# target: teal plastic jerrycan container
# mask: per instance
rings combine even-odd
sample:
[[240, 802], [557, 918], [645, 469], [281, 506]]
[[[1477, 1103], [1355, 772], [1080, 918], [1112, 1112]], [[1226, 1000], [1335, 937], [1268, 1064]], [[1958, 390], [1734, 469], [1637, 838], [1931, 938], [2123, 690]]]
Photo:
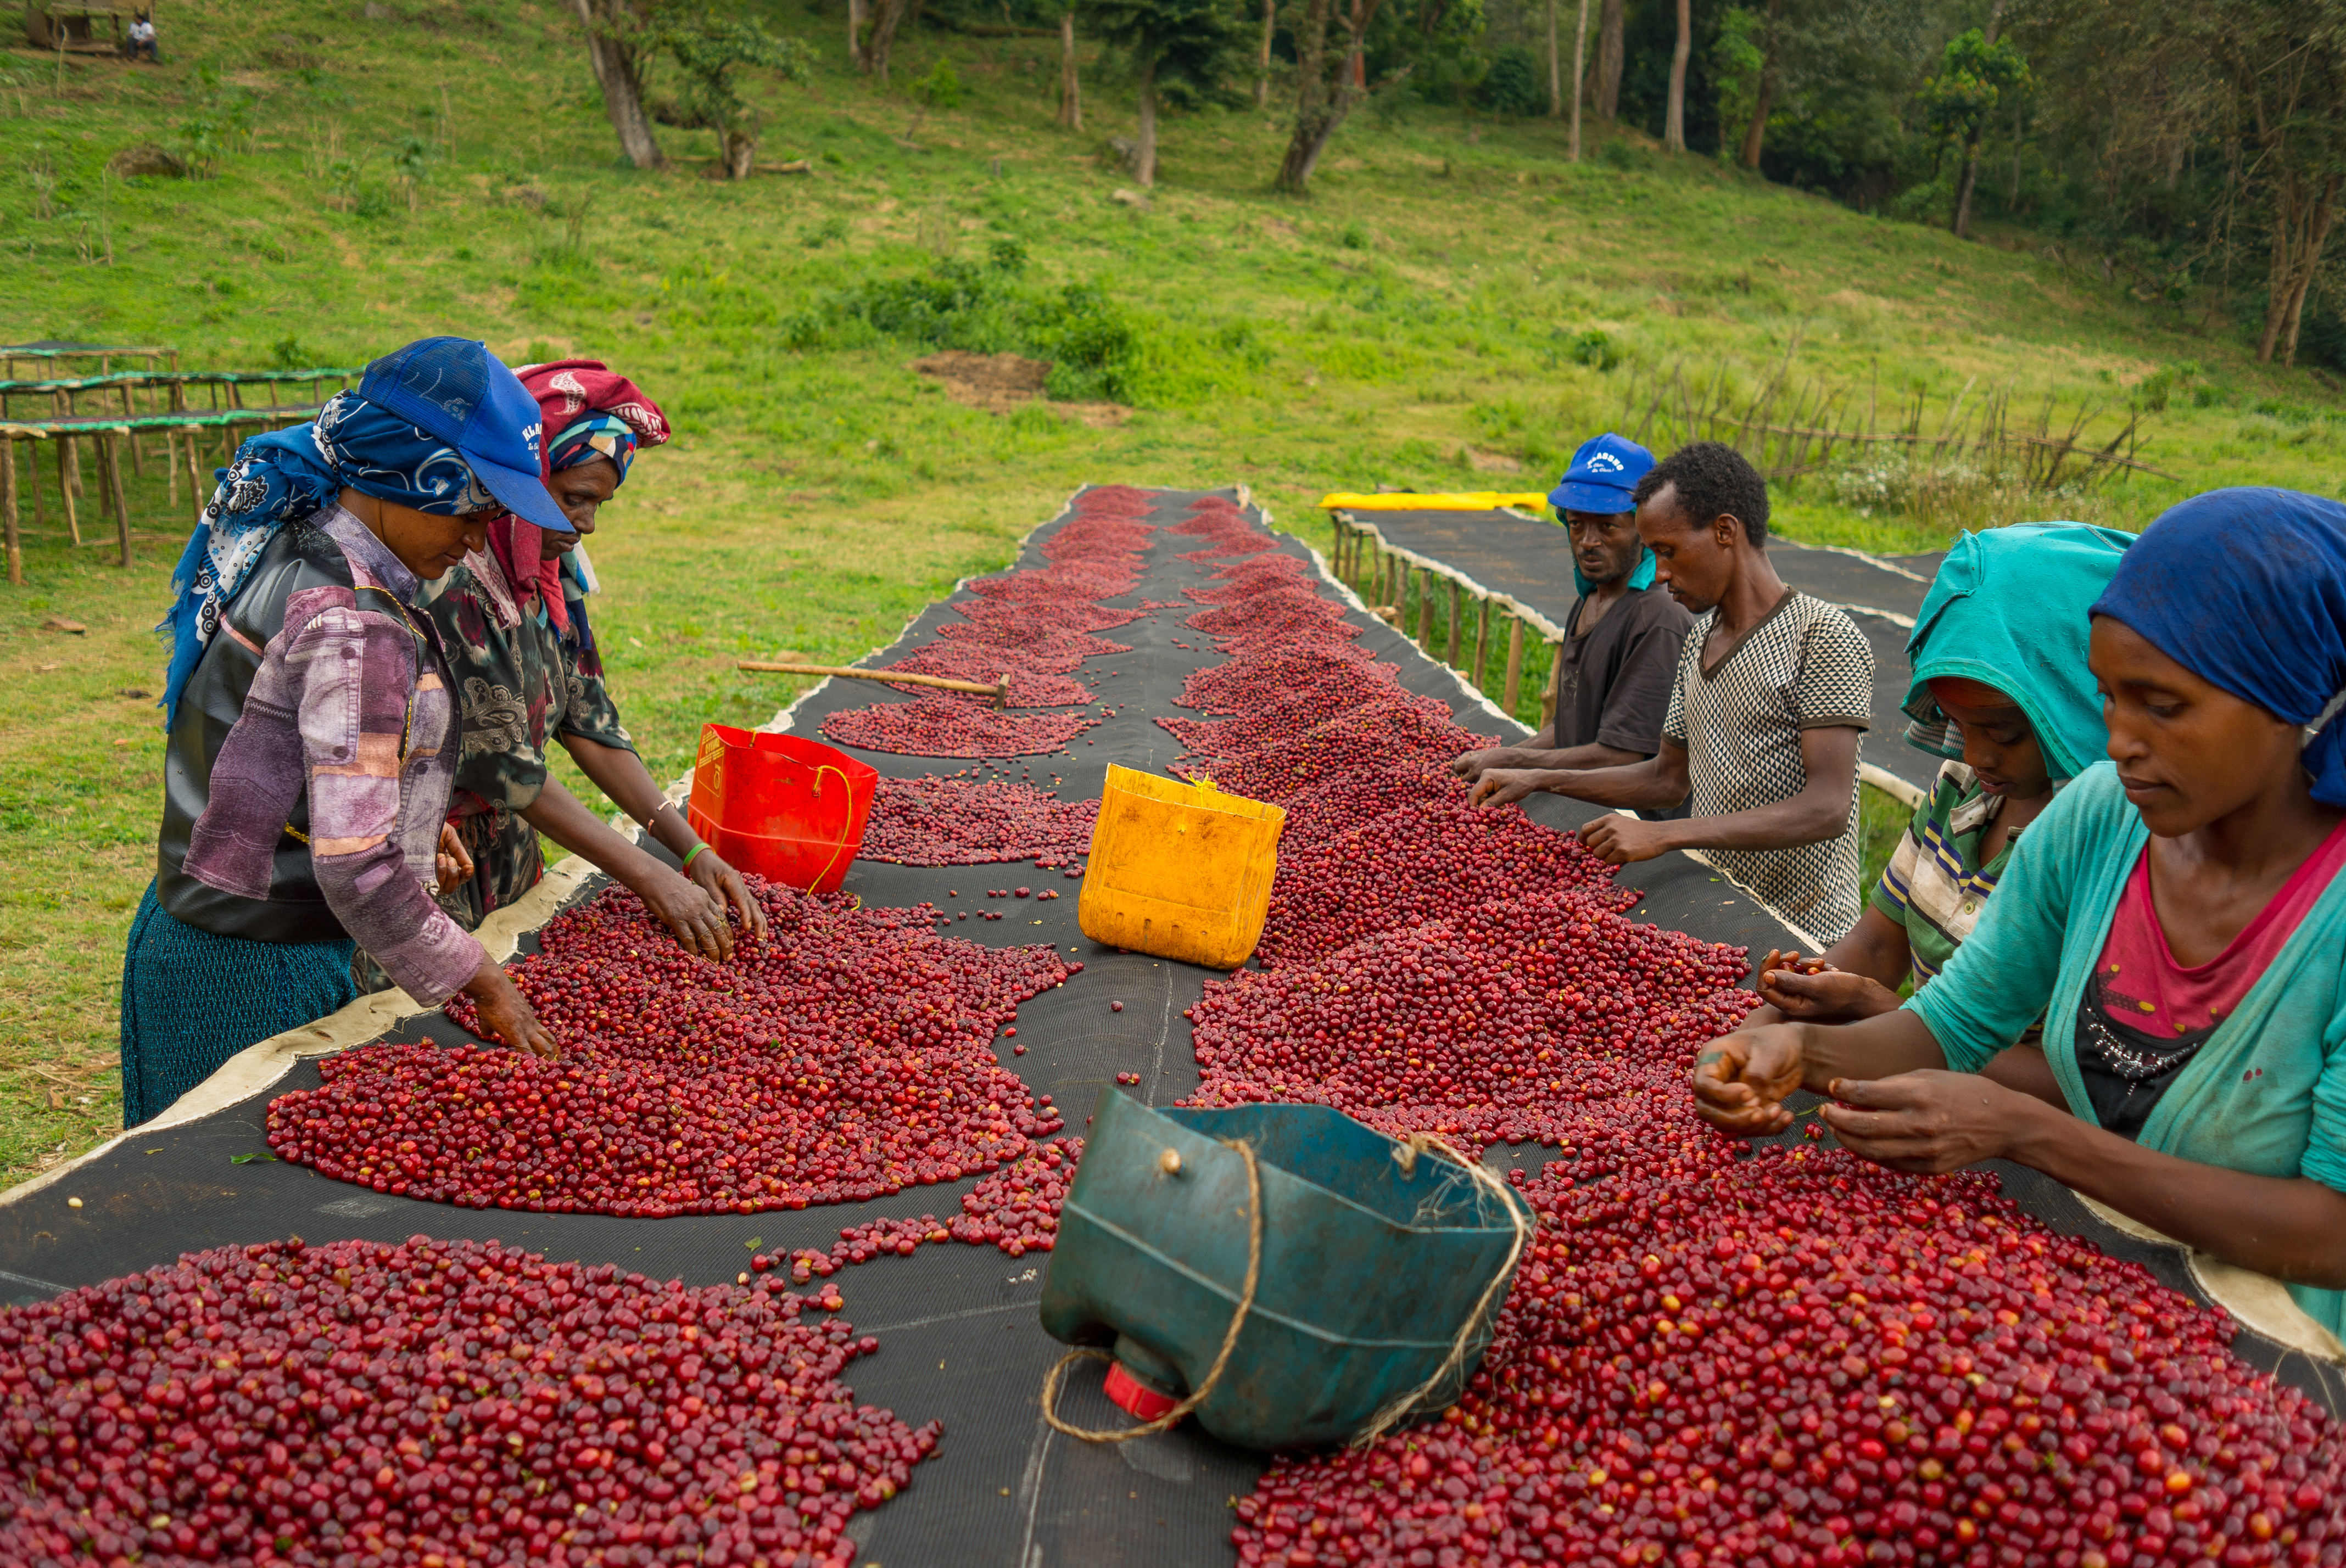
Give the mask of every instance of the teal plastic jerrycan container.
[[1109, 1346], [1127, 1380], [1161, 1395], [1182, 1397], [1206, 1379], [1241, 1299], [1250, 1248], [1250, 1196], [1243, 1156], [1224, 1140], [1246, 1140], [1257, 1156], [1264, 1216], [1258, 1290], [1228, 1366], [1193, 1417], [1211, 1435], [1239, 1447], [1271, 1450], [1349, 1441], [1382, 1409], [1434, 1376], [1489, 1291], [1457, 1367], [1411, 1405], [1406, 1420], [1448, 1408], [1478, 1368], [1505, 1289], [1489, 1290], [1515, 1251], [1517, 1216], [1527, 1245], [1534, 1217], [1517, 1195], [1484, 1186], [1450, 1160], [1430, 1153], [1413, 1156], [1402, 1144], [1328, 1107], [1300, 1104], [1156, 1112], [1112, 1089], [1102, 1099], [1056, 1232], [1039, 1309], [1045, 1331], [1069, 1345]]

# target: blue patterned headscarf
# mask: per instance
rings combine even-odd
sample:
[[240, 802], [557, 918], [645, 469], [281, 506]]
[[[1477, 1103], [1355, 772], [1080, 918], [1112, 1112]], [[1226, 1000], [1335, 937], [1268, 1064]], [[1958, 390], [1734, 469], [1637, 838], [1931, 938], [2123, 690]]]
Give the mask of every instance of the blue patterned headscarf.
[[174, 606], [158, 627], [170, 649], [162, 701], [168, 730], [180, 696], [232, 601], [270, 542], [284, 526], [325, 511], [346, 487], [428, 514], [452, 515], [499, 505], [454, 447], [347, 390], [332, 398], [311, 423], [254, 437], [240, 443], [229, 467], [214, 471], [218, 484], [173, 574]]
[[2317, 801], [2346, 807], [2346, 724], [2337, 721], [2346, 693], [2346, 504], [2301, 493], [2266, 487], [2237, 487], [2203, 494], [2168, 509], [2142, 534], [2092, 609], [2127, 626], [2197, 676], [2290, 724], [2321, 727], [2307, 742], [2302, 758]]
[[600, 458], [608, 458], [617, 468], [619, 483], [624, 483], [638, 444], [636, 430], [624, 419], [609, 412], [595, 411], [560, 431], [546, 445], [548, 474]]

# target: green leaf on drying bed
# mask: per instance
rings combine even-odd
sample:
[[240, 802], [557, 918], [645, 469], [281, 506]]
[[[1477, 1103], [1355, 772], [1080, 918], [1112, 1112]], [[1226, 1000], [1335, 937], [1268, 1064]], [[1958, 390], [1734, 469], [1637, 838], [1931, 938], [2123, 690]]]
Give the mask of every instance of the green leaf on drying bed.
[[250, 1152], [231, 1156], [231, 1163], [240, 1166], [256, 1161], [278, 1162], [279, 1156], [268, 1152]]

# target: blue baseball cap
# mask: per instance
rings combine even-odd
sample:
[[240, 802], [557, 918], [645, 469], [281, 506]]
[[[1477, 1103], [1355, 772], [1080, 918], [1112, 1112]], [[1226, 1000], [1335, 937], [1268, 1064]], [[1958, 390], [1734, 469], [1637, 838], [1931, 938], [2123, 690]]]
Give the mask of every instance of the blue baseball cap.
[[576, 532], [540, 480], [543, 415], [537, 401], [482, 341], [435, 336], [417, 341], [370, 364], [357, 390], [360, 397], [405, 419], [456, 450], [484, 488], [514, 515], [547, 532], [571, 535]]
[[1576, 452], [1571, 464], [1548, 499], [1559, 514], [1570, 511], [1604, 514], [1616, 514], [1635, 511], [1632, 491], [1639, 480], [1655, 466], [1656, 459], [1648, 450], [1610, 431], [1583, 443]]

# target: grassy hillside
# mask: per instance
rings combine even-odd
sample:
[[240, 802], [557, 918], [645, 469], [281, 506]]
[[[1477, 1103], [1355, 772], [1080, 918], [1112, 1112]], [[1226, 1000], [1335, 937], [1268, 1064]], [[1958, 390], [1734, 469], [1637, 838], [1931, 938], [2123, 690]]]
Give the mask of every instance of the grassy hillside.
[[[2139, 301], [2051, 258], [1874, 219], [1601, 132], [1576, 167], [1549, 123], [1492, 125], [1424, 108], [1361, 117], [1341, 137], [1309, 203], [1267, 193], [1283, 137], [1275, 116], [1220, 109], [1168, 119], [1161, 184], [1145, 209], [1114, 199], [1128, 178], [1098, 153], [1132, 118], [1112, 79], [1093, 63], [1083, 135], [1052, 127], [1053, 42], [913, 36], [898, 57], [900, 84], [951, 58], [962, 106], [927, 111], [842, 69], [839, 11], [770, 10], [829, 62], [811, 87], [752, 84], [770, 117], [763, 160], [811, 159], [813, 175], [711, 181], [712, 134], [663, 127], [673, 168], [643, 174], [619, 165], [567, 6], [515, 0], [378, 0], [369, 6], [178, 0], [164, 12], [161, 69], [0, 53], [0, 337], [169, 342], [190, 366], [352, 363], [428, 331], [480, 336], [514, 361], [589, 352], [625, 367], [666, 403], [681, 438], [640, 464], [595, 547], [611, 593], [597, 609], [623, 708], [658, 771], [680, 770], [700, 720], [762, 718], [789, 689], [730, 668], [748, 651], [857, 657], [960, 575], [991, 567], [1078, 482], [1250, 483], [1289, 526], [1321, 534], [1309, 503], [1331, 487], [1545, 485], [1580, 436], [1619, 419], [1632, 385], [1670, 366], [1749, 386], [1779, 364], [1891, 407], [1919, 392], [1934, 412], [2002, 387], [2071, 407], [2153, 402], [2139, 455], [2177, 481], [2137, 476], [2089, 494], [2032, 499], [1953, 476], [1920, 491], [1898, 471], [1807, 476], [1780, 493], [1780, 524], [1795, 536], [1894, 551], [1936, 545], [1953, 524], [2078, 514], [2137, 524], [2178, 495], [2220, 483], [2280, 483], [2339, 493], [2337, 402], [2308, 377], [2258, 371], [2231, 340], [2191, 331], [2198, 311]], [[113, 1005], [123, 931], [148, 872], [159, 761], [150, 638], [184, 523], [153, 476], [137, 486], [140, 562], [126, 574], [49, 528], [31, 543], [27, 589], [0, 588], [0, 1170], [23, 1170], [90, 1143], [115, 1123]], [[1005, 418], [956, 405], [906, 367], [929, 341], [1062, 357], [1061, 392], [1129, 403], [1127, 422], [1099, 429], [1038, 406]], [[102, 171], [117, 150], [148, 139], [211, 151], [210, 178], [117, 181]]]

